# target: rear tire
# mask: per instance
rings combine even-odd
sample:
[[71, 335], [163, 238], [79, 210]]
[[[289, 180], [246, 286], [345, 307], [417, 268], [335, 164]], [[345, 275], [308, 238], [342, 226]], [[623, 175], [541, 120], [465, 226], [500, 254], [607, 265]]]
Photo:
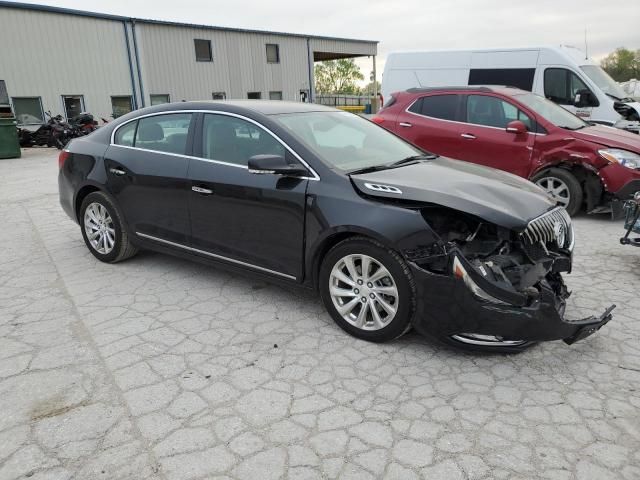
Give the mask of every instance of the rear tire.
[[353, 237], [339, 243], [328, 252], [324, 259], [319, 272], [320, 294], [326, 308], [338, 326], [355, 337], [372, 342], [385, 342], [399, 337], [410, 329], [416, 301], [415, 285], [409, 268], [400, 255], [394, 251], [371, 239], [364, 237]]
[[571, 172], [561, 168], [551, 168], [533, 177], [532, 181], [544, 190], [562, 206], [566, 209], [569, 215], [573, 216], [581, 210], [584, 196], [581, 184]]
[[106, 263], [117, 263], [133, 256], [137, 253], [138, 248], [130, 242], [130, 238], [126, 230], [123, 218], [115, 205], [107, 195], [100, 191], [90, 193], [82, 202], [79, 214], [79, 220], [84, 241], [91, 253], [99, 260]]

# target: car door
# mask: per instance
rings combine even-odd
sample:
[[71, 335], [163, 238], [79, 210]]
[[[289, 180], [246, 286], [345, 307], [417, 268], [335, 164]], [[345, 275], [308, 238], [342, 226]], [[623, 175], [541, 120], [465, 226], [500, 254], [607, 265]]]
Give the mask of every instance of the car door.
[[187, 243], [190, 231], [187, 201], [190, 190], [190, 183], [187, 178], [189, 162], [190, 144], [189, 137], [193, 135], [193, 113], [167, 113], [143, 117], [124, 124], [115, 130], [112, 143], [105, 153], [105, 163], [107, 179], [107, 188], [116, 199], [132, 232], [140, 236], [180, 243]]
[[[597, 98], [582, 79], [575, 73], [569, 69], [556, 67], [545, 68], [544, 75], [544, 93], [546, 98], [560, 105], [577, 116], [587, 121], [592, 117], [593, 107], [599, 105]], [[581, 92], [588, 92], [589, 96], [578, 108], [575, 103], [576, 95]]]
[[460, 124], [456, 121], [459, 120], [461, 95], [455, 94], [436, 94], [419, 97], [404, 111], [397, 116], [396, 133], [410, 142], [427, 151], [451, 158], [458, 158], [461, 153], [460, 142]]
[[291, 279], [301, 278], [303, 262], [303, 240], [305, 212], [305, 199], [308, 179], [266, 174], [251, 173], [247, 168], [248, 160], [252, 155], [273, 154], [285, 156], [290, 162], [297, 162], [295, 156], [273, 135], [255, 121], [232, 114], [220, 112], [202, 115], [196, 139], [196, 155], [201, 158], [192, 160], [189, 171], [190, 188], [189, 205], [192, 231], [191, 246], [199, 253], [224, 259]]
[[[460, 141], [462, 153], [459, 159], [496, 168], [525, 177], [529, 172], [535, 138], [535, 134], [531, 133], [534, 128], [534, 121], [523, 111], [504, 99], [486, 94], [470, 94], [464, 96], [464, 109], [465, 121], [461, 126]], [[527, 126], [528, 132], [519, 134], [511, 133], [506, 130], [507, 124], [514, 120], [520, 120]]]

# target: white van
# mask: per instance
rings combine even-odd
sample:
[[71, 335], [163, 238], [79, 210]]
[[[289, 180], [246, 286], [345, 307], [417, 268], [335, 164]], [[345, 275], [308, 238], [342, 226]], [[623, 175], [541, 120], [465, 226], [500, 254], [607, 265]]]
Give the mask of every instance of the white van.
[[636, 102], [595, 62], [587, 58], [583, 52], [572, 46], [474, 50], [460, 51], [398, 52], [389, 54], [386, 62], [382, 82], [382, 95], [387, 101], [393, 92], [406, 90], [415, 87], [429, 87], [483, 85], [506, 85], [528, 90], [552, 100], [587, 121], [616, 127], [640, 133], [640, 103]]

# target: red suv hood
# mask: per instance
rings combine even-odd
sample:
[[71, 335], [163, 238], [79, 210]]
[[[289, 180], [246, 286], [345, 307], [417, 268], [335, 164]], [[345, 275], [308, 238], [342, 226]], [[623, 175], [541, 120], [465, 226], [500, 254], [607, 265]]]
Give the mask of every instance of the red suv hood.
[[607, 147], [623, 149], [640, 154], [640, 135], [625, 131], [617, 128], [597, 125], [599, 126], [591, 126], [578, 130], [569, 133], [577, 139], [597, 143]]

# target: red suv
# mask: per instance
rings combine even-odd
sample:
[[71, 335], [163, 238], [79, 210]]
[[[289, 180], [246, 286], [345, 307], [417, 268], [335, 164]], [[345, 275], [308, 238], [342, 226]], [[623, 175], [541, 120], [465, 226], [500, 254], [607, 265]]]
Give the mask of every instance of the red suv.
[[444, 156], [501, 169], [531, 180], [544, 189], [571, 214], [578, 212], [585, 203], [588, 212], [605, 210], [611, 200], [630, 198], [634, 192], [640, 190], [640, 136], [614, 128], [590, 124], [544, 98], [529, 92], [509, 87], [470, 87], [448, 88], [417, 88], [393, 94], [383, 109], [372, 120], [425, 150]]

